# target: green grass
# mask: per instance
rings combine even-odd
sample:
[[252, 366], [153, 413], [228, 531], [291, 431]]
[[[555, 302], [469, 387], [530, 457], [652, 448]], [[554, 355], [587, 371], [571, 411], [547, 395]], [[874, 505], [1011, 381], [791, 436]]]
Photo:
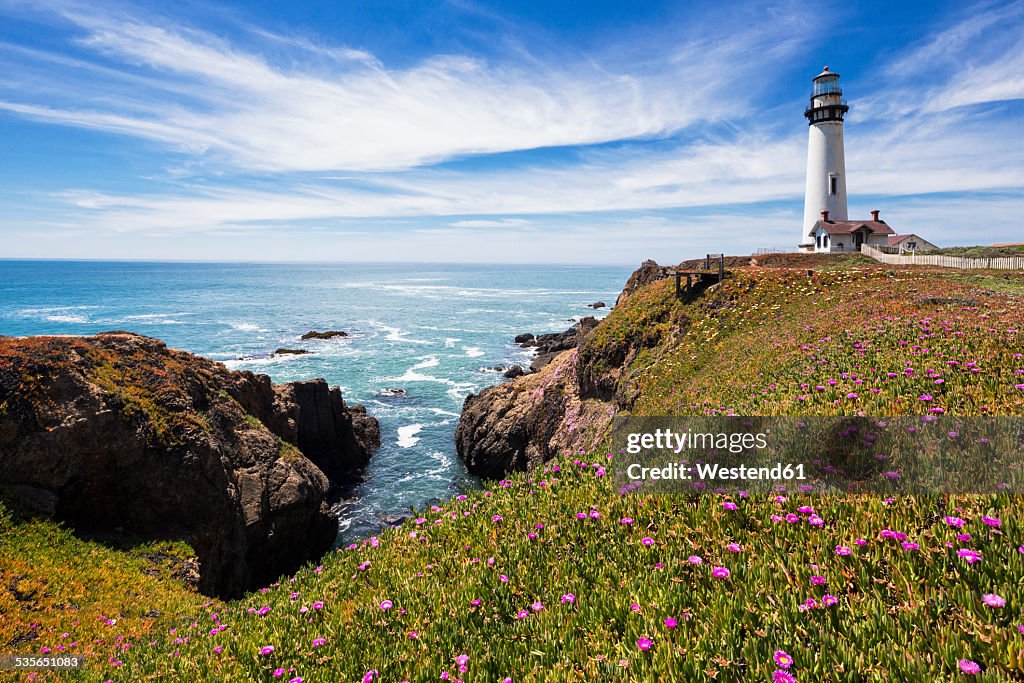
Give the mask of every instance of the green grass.
[[[145, 575], [146, 561], [135, 554], [80, 540], [53, 523], [0, 517], [0, 575], [6, 587], [18, 576], [17, 595], [34, 590], [32, 602], [19, 601], [9, 588], [0, 605], [4, 638], [32, 630], [38, 638], [7, 650], [36, 653], [74, 640], [94, 656], [85, 672], [47, 676], [47, 680], [358, 681], [375, 669], [381, 681], [438, 682], [443, 671], [463, 681], [766, 681], [772, 679], [776, 649], [790, 653], [797, 681], [960, 681], [959, 659], [970, 659], [983, 668], [976, 681], [1007, 681], [1024, 679], [1024, 553], [1024, 507], [1015, 496], [878, 497], [734, 498], [737, 510], [725, 510], [721, 496], [620, 495], [603, 469], [615, 460], [600, 452], [570, 455], [424, 512], [419, 517], [236, 602], [208, 601], [176, 581]], [[742, 270], [692, 303], [676, 302], [667, 280], [642, 289], [598, 327], [579, 354], [596, 382], [623, 360], [626, 372], [607, 381], [641, 414], [912, 414], [925, 388], [937, 398], [928, 404], [958, 415], [1022, 414], [1021, 299], [984, 284], [932, 271], [850, 267], [808, 276], [803, 269], [772, 268]], [[994, 593], [1007, 600], [1004, 607], [987, 607], [981, 596]], [[981, 554], [972, 565], [956, 554], [961, 547]], [[963, 530], [948, 525], [945, 515], [964, 519]], [[713, 567], [728, 568], [728, 579], [712, 576]], [[637, 647], [642, 637], [653, 641], [649, 651]], [[460, 674], [455, 658], [470, 657]]]

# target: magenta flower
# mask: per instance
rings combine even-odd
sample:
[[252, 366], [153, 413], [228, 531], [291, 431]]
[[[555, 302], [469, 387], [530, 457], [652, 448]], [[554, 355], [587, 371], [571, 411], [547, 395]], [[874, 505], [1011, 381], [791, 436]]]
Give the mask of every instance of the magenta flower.
[[377, 680], [379, 676], [379, 670], [368, 670], [364, 675], [362, 679], [362, 683], [373, 683], [373, 681]]
[[689, 564], [697, 565], [701, 564], [704, 560], [699, 556], [695, 555], [691, 555], [688, 559]]
[[634, 522], [633, 518], [625, 517], [620, 520], [620, 524], [627, 525], [632, 525]]
[[323, 608], [325, 603], [321, 601], [317, 601], [312, 604], [312, 608], [315, 610], [319, 610]]
[[828, 606], [832, 606], [838, 604], [839, 600], [836, 596], [829, 594], [825, 594], [822, 598], [823, 605]]
[[957, 664], [963, 673], [970, 675], [974, 675], [980, 673], [980, 666], [976, 662], [965, 659], [960, 659]]
[[810, 578], [811, 583], [814, 585], [822, 585], [826, 583], [825, 577], [820, 575], [812, 575]]
[[728, 511], [733, 511], [739, 509], [736, 503], [730, 501], [722, 502], [722, 508]]
[[275, 669], [272, 674], [274, 678], [282, 678], [285, 673], [285, 669], [280, 667], [276, 669]]
[[780, 669], [789, 669], [792, 665], [794, 661], [790, 655], [784, 651], [778, 650], [774, 652], [773, 658], [776, 664]]
[[982, 597], [983, 602], [988, 606], [994, 608], [1003, 607], [1006, 603], [1005, 599], [997, 594], [984, 594]]
[[772, 679], [773, 683], [797, 683], [795, 678], [789, 672], [782, 670], [774, 670]]
[[727, 545], [726, 548], [732, 552], [737, 553], [742, 552], [742, 547], [737, 543], [734, 542]]
[[649, 537], [644, 537], [641, 541], [642, 544], [646, 546], [650, 546], [654, 544], [654, 539]]
[[576, 602], [576, 597], [573, 593], [568, 593], [560, 597], [563, 604], [572, 604]]
[[636, 612], [640, 612], [641, 608], [639, 604], [635, 603], [631, 603], [629, 607], [631, 611]]
[[517, 618], [521, 620], [526, 618], [530, 616], [528, 611], [524, 609], [525, 610], [519, 610], [517, 613]]
[[652, 640], [646, 637], [640, 637], [637, 642], [637, 647], [642, 651], [646, 651], [650, 649], [652, 645]]
[[497, 523], [502, 521], [503, 519], [501, 515], [496, 514], [492, 516], [492, 522]]
[[675, 629], [678, 624], [677, 620], [672, 617], [667, 617], [664, 621], [666, 628], [671, 629]]
[[964, 526], [965, 522], [964, 520], [958, 517], [952, 516], [945, 516], [944, 520], [947, 525], [956, 528], [960, 528]]
[[544, 606], [540, 600], [536, 600], [531, 606], [534, 612], [538, 612], [544, 609]]
[[841, 545], [837, 545], [835, 549], [836, 554], [840, 556], [848, 556], [852, 553], [851, 548]]
[[916, 542], [905, 541], [901, 543], [902, 548], [907, 551], [920, 549], [920, 546]]
[[723, 567], [715, 567], [712, 571], [712, 575], [716, 578], [727, 578], [730, 576], [730, 572], [727, 568]]
[[272, 654], [275, 650], [274, 646], [270, 645], [261, 648], [259, 653], [264, 656]]
[[982, 516], [982, 522], [989, 526], [999, 528], [1002, 523], [1000, 519], [992, 517], [986, 516]]
[[386, 611], [393, 607], [393, 602], [390, 600], [383, 600], [379, 606], [381, 610]]
[[324, 645], [326, 643], [326, 639], [325, 639], [321, 637], [314, 639], [312, 642], [312, 647], [317, 648]]
[[965, 548], [962, 548], [957, 550], [957, 555], [962, 559], [969, 564], [973, 564], [981, 560], [980, 554], [973, 550]]

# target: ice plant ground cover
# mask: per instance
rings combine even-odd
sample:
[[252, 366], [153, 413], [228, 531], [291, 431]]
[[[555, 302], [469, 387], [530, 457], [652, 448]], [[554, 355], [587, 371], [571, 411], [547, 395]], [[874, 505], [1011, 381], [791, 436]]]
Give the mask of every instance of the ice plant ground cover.
[[[200, 597], [166, 577], [148, 575], [150, 546], [125, 551], [78, 539], [52, 522], [23, 520], [5, 511], [0, 519], [0, 640], [8, 651], [37, 654], [79, 653], [91, 658], [85, 672], [38, 675], [36, 680], [477, 681], [710, 681], [1019, 680], [1024, 673], [1024, 506], [1015, 496], [825, 497], [620, 495], [605, 470], [619, 455], [601, 451], [566, 454], [529, 474], [518, 474], [430, 509], [396, 529], [337, 552], [243, 600], [227, 603]], [[587, 344], [614, 345], [647, 336], [621, 382], [637, 390], [634, 411], [649, 414], [916, 414], [923, 406], [941, 421], [956, 415], [1022, 415], [1024, 399], [1019, 275], [1000, 275], [998, 289], [958, 274], [864, 268], [814, 274], [793, 270], [740, 272], [693, 303], [676, 303], [666, 281], [639, 291]]]

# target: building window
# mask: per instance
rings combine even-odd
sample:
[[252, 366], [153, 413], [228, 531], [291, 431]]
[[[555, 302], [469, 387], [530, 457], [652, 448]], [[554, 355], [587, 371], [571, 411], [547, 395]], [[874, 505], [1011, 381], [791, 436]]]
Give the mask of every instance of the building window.
[[830, 195], [837, 195], [837, 183], [838, 179], [837, 176], [830, 176], [830, 182], [829, 191]]

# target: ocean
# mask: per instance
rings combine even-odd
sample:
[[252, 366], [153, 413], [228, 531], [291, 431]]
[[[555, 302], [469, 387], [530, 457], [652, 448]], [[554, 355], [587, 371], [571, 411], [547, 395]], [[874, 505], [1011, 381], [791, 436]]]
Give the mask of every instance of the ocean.
[[[339, 544], [345, 544], [383, 528], [390, 517], [477, 485], [456, 456], [453, 436], [465, 395], [503, 380], [491, 367], [529, 363], [532, 353], [513, 344], [515, 334], [563, 331], [584, 315], [606, 316], [607, 309], [594, 311], [586, 305], [599, 300], [611, 305], [631, 272], [631, 267], [414, 264], [239, 264], [0, 260], [0, 335], [85, 334], [121, 329], [164, 339], [168, 345], [223, 362], [229, 367], [268, 374], [275, 382], [321, 377], [341, 388], [347, 403], [362, 404], [381, 422], [382, 446], [374, 455], [363, 482], [346, 491], [335, 507], [340, 519]], [[301, 342], [300, 335], [311, 330], [344, 330], [350, 337]], [[307, 355], [270, 356], [279, 347], [308, 349]], [[389, 389], [404, 389], [406, 395], [386, 396]]]

